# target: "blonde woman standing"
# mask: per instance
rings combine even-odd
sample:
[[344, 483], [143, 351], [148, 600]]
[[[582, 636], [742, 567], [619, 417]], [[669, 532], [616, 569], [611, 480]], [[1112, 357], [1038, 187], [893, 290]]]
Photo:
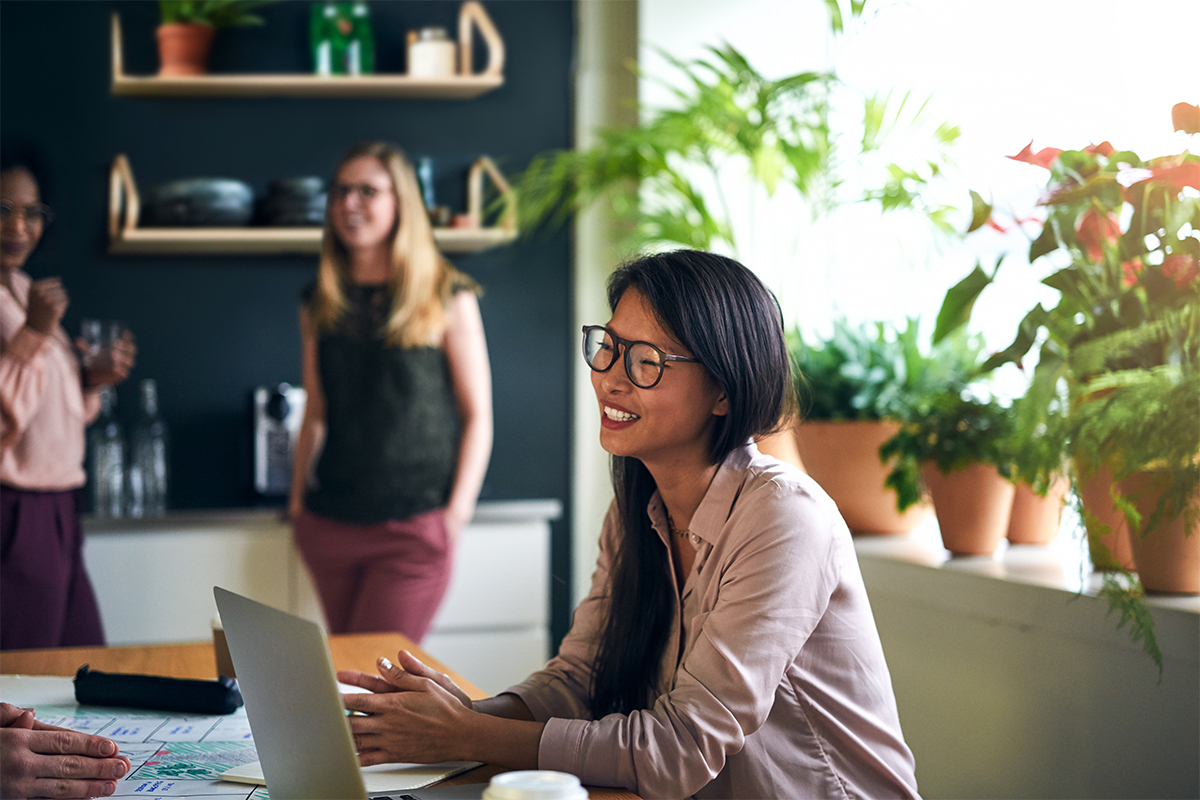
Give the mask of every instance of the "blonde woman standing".
[[331, 191], [317, 281], [305, 290], [300, 315], [306, 407], [295, 450], [293, 481], [289, 505], [296, 543], [311, 572], [332, 633], [396, 630], [420, 642], [447, 588], [456, 539], [473, 514], [490, 455], [492, 439], [491, 378], [475, 282], [440, 258], [412, 166], [399, 149], [387, 143], [368, 143], [354, 147], [340, 162]]

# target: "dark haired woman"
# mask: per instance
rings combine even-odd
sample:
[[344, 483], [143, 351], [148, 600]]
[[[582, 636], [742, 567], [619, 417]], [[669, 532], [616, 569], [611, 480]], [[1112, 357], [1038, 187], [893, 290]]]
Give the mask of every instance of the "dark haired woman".
[[70, 299], [57, 276], [33, 280], [23, 269], [53, 215], [42, 199], [32, 160], [5, 152], [0, 165], [0, 536], [0, 608], [0, 649], [98, 645], [105, 643], [98, 606], [83, 561], [78, 489], [84, 485], [85, 426], [99, 413], [99, 389], [123, 381], [134, 364], [136, 349], [130, 333], [107, 348], [86, 368], [82, 368], [73, 344], [60, 323]]
[[398, 630], [417, 642], [423, 637], [448, 587], [456, 538], [471, 518], [487, 467], [492, 439], [491, 381], [476, 283], [446, 262], [437, 250], [414, 170], [400, 149], [379, 141], [356, 146], [341, 160], [332, 186], [316, 284], [307, 289], [300, 315], [306, 405], [295, 452], [290, 509], [295, 541], [312, 574], [331, 633]]
[[889, 676], [848, 531], [830, 498], [797, 469], [759, 453], [751, 437], [772, 430], [787, 404], [792, 384], [778, 307], [765, 287], [742, 265], [718, 255], [686, 251], [646, 257], [619, 269], [609, 281], [610, 322], [584, 328], [584, 348], [599, 406], [602, 446], [613, 455], [615, 499], [602, 528], [600, 558], [591, 589], [555, 659], [523, 683], [494, 698], [471, 702], [447, 678], [401, 652], [398, 667], [381, 658], [379, 677], [343, 672], [339, 678], [377, 693], [345, 696], [346, 707], [369, 715], [349, 718], [362, 763], [464, 759], [574, 773], [586, 784], [626, 787], [646, 797], [789, 798], [916, 797], [913, 757], [903, 740]]

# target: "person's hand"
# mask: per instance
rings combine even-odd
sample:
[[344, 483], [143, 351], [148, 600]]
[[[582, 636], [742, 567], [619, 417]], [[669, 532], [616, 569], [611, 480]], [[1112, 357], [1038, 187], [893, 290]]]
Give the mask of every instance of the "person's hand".
[[363, 766], [397, 762], [430, 763], [447, 760], [470, 760], [463, 749], [473, 714], [470, 699], [444, 674], [427, 667], [406, 651], [400, 651], [397, 659], [404, 667], [394, 665], [386, 658], [378, 659], [379, 677], [355, 671], [338, 672], [338, 681], [370, 690], [370, 694], [346, 694], [341, 697], [346, 708], [367, 715], [348, 717], [355, 747]]
[[137, 348], [131, 331], [125, 331], [120, 338], [116, 339], [109, 347], [102, 349], [85, 369], [85, 378], [88, 388], [94, 388], [114, 385], [124, 381], [136, 362]]
[[293, 491], [289, 499], [286, 515], [286, 518], [294, 522], [300, 518], [304, 511], [304, 501], [303, 492]]
[[451, 506], [447, 506], [443, 511], [447, 534], [450, 543], [455, 545], [462, 531], [470, 521], [474, 513], [474, 509], [464, 512], [460, 511]]
[[129, 772], [131, 764], [127, 757], [118, 754], [118, 746], [112, 740], [36, 722], [32, 711], [0, 702], [0, 760], [0, 796], [6, 799], [39, 797], [60, 798], [80, 798], [112, 795], [116, 790], [116, 781]]
[[69, 297], [59, 278], [53, 277], [35, 281], [31, 284], [28, 297], [26, 315], [26, 326], [44, 335], [52, 335], [57, 328], [69, 304]]

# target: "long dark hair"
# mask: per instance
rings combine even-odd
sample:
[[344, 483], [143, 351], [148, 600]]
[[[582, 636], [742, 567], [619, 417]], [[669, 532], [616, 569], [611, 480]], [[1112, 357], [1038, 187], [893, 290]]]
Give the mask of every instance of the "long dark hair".
[[[710, 464], [718, 464], [752, 437], [775, 430], [786, 412], [794, 408], [794, 392], [779, 306], [772, 294], [750, 270], [734, 260], [706, 252], [682, 250], [639, 258], [620, 267], [608, 280], [608, 299], [613, 311], [627, 289], [637, 288], [666, 330], [708, 369], [728, 397], [729, 413], [718, 419], [709, 451]], [[647, 468], [635, 457], [612, 457], [612, 478], [623, 533], [614, 561], [608, 616], [599, 643], [591, 685], [590, 707], [594, 718], [650, 707], [657, 693], [661, 660], [676, 606], [666, 551], [651, 526], [646, 507], [657, 486]]]

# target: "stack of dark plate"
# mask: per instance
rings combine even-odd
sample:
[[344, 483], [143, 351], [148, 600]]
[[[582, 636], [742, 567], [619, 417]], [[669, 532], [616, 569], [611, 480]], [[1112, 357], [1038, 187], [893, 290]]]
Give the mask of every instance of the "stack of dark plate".
[[268, 194], [259, 205], [257, 222], [265, 226], [321, 226], [324, 222], [327, 197], [323, 179], [316, 177], [301, 177], [274, 181], [268, 185]]
[[253, 192], [248, 184], [233, 179], [213, 178], [197, 178], [170, 182], [150, 187], [143, 196], [139, 218], [140, 224], [147, 226], [170, 227], [234, 227], [247, 225], [253, 217]]

